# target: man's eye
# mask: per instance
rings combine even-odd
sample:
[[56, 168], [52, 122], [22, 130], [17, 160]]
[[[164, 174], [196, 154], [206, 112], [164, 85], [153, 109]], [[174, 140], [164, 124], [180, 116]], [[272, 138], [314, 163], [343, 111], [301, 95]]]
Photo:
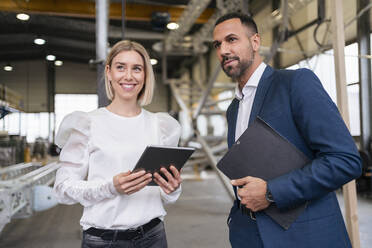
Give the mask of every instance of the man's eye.
[[215, 43], [214, 46], [215, 50], [216, 49], [220, 47], [220, 43]]
[[236, 38], [232, 37], [231, 37], [227, 39], [229, 40], [227, 41], [231, 42], [236, 40]]

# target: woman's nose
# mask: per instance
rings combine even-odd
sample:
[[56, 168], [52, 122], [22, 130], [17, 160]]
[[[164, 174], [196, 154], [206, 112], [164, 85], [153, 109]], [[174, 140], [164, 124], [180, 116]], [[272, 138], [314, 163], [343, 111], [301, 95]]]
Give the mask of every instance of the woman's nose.
[[126, 70], [124, 76], [125, 79], [127, 80], [131, 80], [132, 78], [132, 74], [131, 70]]

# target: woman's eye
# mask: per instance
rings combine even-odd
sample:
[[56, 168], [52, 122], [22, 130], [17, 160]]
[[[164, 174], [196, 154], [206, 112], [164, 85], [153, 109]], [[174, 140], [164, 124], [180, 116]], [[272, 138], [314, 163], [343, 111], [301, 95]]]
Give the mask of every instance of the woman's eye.
[[136, 67], [135, 66], [134, 71], [138, 72], [142, 71], [142, 68], [140, 67]]
[[119, 70], [123, 70], [124, 68], [124, 66], [120, 65], [116, 67], [118, 71]]

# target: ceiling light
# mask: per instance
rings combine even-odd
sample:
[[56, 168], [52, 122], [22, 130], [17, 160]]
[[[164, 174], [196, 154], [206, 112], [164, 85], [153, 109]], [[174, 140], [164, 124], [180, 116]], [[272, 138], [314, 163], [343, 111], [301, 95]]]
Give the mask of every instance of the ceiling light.
[[4, 70], [9, 72], [12, 71], [13, 71], [13, 67], [9, 64], [8, 63], [5, 67], [4, 65]]
[[47, 55], [46, 58], [48, 61], [54, 61], [56, 58], [56, 56], [52, 55]]
[[62, 66], [63, 65], [63, 61], [59, 60], [57, 60], [54, 62], [55, 66]]
[[30, 16], [28, 14], [22, 13], [20, 13], [16, 15], [17, 19], [24, 21], [25, 21], [29, 20]]
[[41, 38], [36, 38], [35, 40], [34, 38], [34, 43], [38, 45], [43, 45], [47, 42], [43, 39]]
[[171, 22], [167, 24], [167, 28], [171, 30], [174, 30], [179, 28], [179, 25], [178, 24], [174, 22]]
[[152, 65], [156, 65], [158, 62], [158, 60], [156, 59], [150, 59], [151, 66]]

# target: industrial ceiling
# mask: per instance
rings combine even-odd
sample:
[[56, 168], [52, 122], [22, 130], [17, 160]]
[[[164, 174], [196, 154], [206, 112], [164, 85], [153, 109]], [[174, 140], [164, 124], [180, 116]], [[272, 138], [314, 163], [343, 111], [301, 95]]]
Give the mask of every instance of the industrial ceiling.
[[[224, 9], [229, 9], [237, 2], [242, 2], [246, 8], [246, 12], [252, 14], [257, 22], [263, 38], [264, 54], [269, 54], [271, 45], [279, 40], [280, 31], [286, 21], [287, 34], [274, 48], [281, 48], [277, 66], [284, 67], [317, 53], [321, 50], [314, 40], [314, 29], [319, 26], [317, 35], [321, 40], [327, 32], [327, 25], [329, 17], [329, 2], [322, 0], [290, 0], [286, 1], [272, 0], [202, 0], [198, 1], [190, 0], [125, 0], [125, 38], [138, 41], [146, 47], [152, 57], [161, 59], [161, 52], [153, 49], [155, 44], [167, 38], [170, 44], [194, 45], [194, 49], [189, 53], [183, 51], [176, 56], [169, 57], [169, 70], [173, 71], [198, 52], [204, 52], [209, 49], [196, 50], [205, 46], [210, 48], [211, 32], [211, 21], [215, 20], [216, 14], [222, 14]], [[43, 59], [49, 52], [64, 60], [85, 63], [95, 59], [95, 0], [0, 0], [0, 62], [9, 62], [17, 60]], [[109, 11], [110, 19], [109, 32], [109, 43], [113, 44], [122, 38], [122, 25], [121, 18], [122, 0], [111, 0]], [[357, 15], [357, 1], [350, 1], [344, 0], [344, 17], [346, 23]], [[180, 26], [178, 31], [168, 31], [158, 16], [162, 14], [169, 14], [169, 21], [179, 22]], [[356, 21], [345, 30], [346, 40], [350, 42], [356, 40]], [[22, 12], [29, 14], [31, 18], [27, 21], [19, 21], [15, 15]], [[37, 37], [41, 37], [47, 41], [45, 45], [39, 46], [32, 42]], [[287, 20], [283, 14], [283, 8], [279, 8], [281, 2], [287, 2]], [[318, 6], [323, 6], [323, 19], [319, 20], [321, 12]], [[240, 6], [235, 6], [237, 10], [242, 10]]]
[[[43, 59], [48, 54], [52, 53], [60, 59], [84, 63], [95, 59], [95, 0], [55, 0], [51, 1], [39, 0], [0, 0], [0, 61], [7, 62], [18, 60]], [[169, 14], [169, 21], [177, 22], [192, 1], [184, 0], [126, 0], [125, 5], [125, 38], [138, 41], [146, 47], [152, 57], [160, 59], [162, 54], [153, 50], [153, 45], [168, 36], [170, 32], [165, 26], [164, 20], [160, 19], [162, 14]], [[122, 23], [121, 18], [122, 0], [111, 1], [109, 11], [110, 20], [109, 27], [109, 44], [113, 44], [122, 38]], [[185, 35], [195, 34], [205, 24], [216, 11], [216, 1], [199, 1], [206, 3], [200, 14], [191, 25]], [[182, 53], [177, 56], [170, 57], [170, 69], [173, 70], [172, 65], [178, 64], [192, 54]], [[16, 18], [17, 13], [26, 13], [30, 15], [29, 21], [21, 21]], [[46, 40], [46, 44], [42, 46], [34, 44], [34, 38], [42, 38]], [[258, 8], [262, 8], [265, 1], [261, 1], [261, 4], [254, 4]]]

